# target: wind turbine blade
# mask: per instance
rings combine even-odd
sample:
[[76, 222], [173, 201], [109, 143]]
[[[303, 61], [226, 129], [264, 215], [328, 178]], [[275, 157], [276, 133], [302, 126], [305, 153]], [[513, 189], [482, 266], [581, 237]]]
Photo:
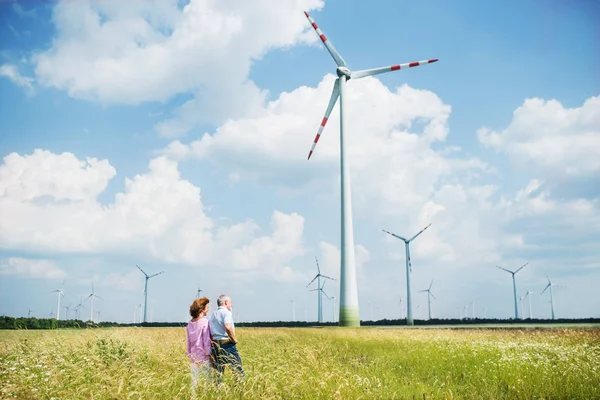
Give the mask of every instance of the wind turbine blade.
[[344, 60], [334, 47], [330, 40], [329, 41], [317, 25], [313, 18], [305, 11], [305, 14], [312, 26], [315, 30], [332, 57], [336, 63], [338, 67], [346, 67], [346, 64]]
[[407, 240], [404, 238], [388, 231], [382, 229], [382, 231], [383, 231], [388, 234], [402, 240], [406, 242]]
[[322, 292], [325, 296], [326, 298], [327, 296], [327, 299], [331, 300], [331, 297], [330, 297], [326, 294], [324, 290], [321, 290]]
[[323, 275], [321, 275], [322, 278], [331, 279], [329, 280], [334, 280], [336, 279]]
[[548, 288], [549, 287], [551, 286], [550, 282], [544, 289], [541, 293], [540, 291], [540, 295], [544, 293]]
[[318, 274], [320, 274], [320, 269], [317, 257], [315, 255], [316, 265], [318, 270]]
[[155, 274], [148, 277], [148, 278], [152, 278], [153, 277], [161, 274], [165, 272], [163, 271], [160, 272]]
[[317, 279], [319, 275], [316, 275], [310, 282], [306, 287], [310, 286], [315, 280], [316, 279]]
[[430, 294], [432, 298], [436, 299], [436, 298], [430, 291], [429, 294]]
[[499, 266], [495, 266], [498, 268], [507, 272], [510, 272], [508, 273], [514, 274], [514, 272]]
[[308, 156], [308, 160], [310, 160], [316, 146], [326, 124], [339, 96], [339, 78], [335, 81], [334, 85], [330, 100], [323, 119], [316, 135], [310, 151]]
[[94, 294], [94, 296], [102, 300], [105, 300], [99, 296]]
[[145, 276], [149, 276], [137, 265], [136, 266]]
[[428, 292], [428, 290], [419, 290], [421, 291], [417, 291], [420, 292]]
[[529, 264], [527, 263], [525, 263], [525, 264], [515, 271], [515, 275], [517, 273], [523, 268], [527, 265]]
[[383, 73], [390, 72], [402, 69], [410, 68], [426, 64], [433, 63], [438, 61], [438, 59], [429, 59], [431, 60], [426, 60], [407, 63], [394, 65], [390, 66], [376, 68], [372, 69], [356, 71], [351, 73], [351, 79], [359, 79], [364, 77], [371, 76]]
[[428, 289], [430, 291], [431, 288], [433, 283], [433, 280], [432, 280]]
[[431, 223], [428, 225], [420, 231], [410, 239], [409, 238], [409, 242], [412, 241], [421, 234], [429, 227], [433, 224]]

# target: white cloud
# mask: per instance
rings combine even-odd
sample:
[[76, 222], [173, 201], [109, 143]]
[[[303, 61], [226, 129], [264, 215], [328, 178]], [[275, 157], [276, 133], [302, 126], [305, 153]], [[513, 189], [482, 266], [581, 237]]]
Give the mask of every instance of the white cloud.
[[58, 267], [56, 265], [53, 261], [41, 259], [29, 259], [17, 257], [11, 257], [0, 261], [0, 271], [2, 275], [20, 275], [32, 278], [51, 279], [56, 280], [66, 278], [66, 273]]
[[108, 205], [101, 205], [96, 199], [116, 172], [107, 160], [88, 159], [87, 163], [79, 161], [73, 154], [65, 153], [59, 155], [44, 151], [37, 151], [28, 156], [8, 155], [0, 167], [0, 213], [4, 216], [0, 221], [0, 246], [4, 248], [67, 254], [80, 253], [141, 254], [162, 261], [200, 266], [218, 266], [267, 274], [276, 279], [290, 279], [292, 275], [287, 263], [302, 252], [303, 217], [295, 213], [290, 215], [275, 211], [272, 220], [273, 233], [260, 236], [255, 233], [259, 228], [253, 220], [231, 225], [222, 225], [206, 214], [199, 188], [180, 177], [176, 162], [160, 157], [150, 161], [148, 173], [125, 179], [125, 192], [115, 194], [114, 202]]
[[103, 277], [95, 275], [94, 283], [95, 287], [102, 286], [114, 289], [137, 292], [143, 291], [143, 279], [140, 279], [141, 273], [137, 268], [133, 268], [128, 272], [123, 274], [116, 272], [112, 272]]
[[271, 225], [273, 232], [272, 236], [265, 236], [254, 239], [248, 244], [240, 248], [234, 250], [232, 255], [233, 265], [238, 268], [247, 269], [258, 269], [267, 265], [271, 267], [279, 268], [283, 267], [283, 273], [281, 277], [286, 280], [298, 279], [299, 275], [294, 273], [289, 265], [284, 265], [294, 258], [303, 255], [305, 251], [302, 241], [302, 236], [304, 228], [304, 218], [296, 213], [286, 214], [276, 211], [272, 214]]
[[[542, 180], [533, 178], [529, 185], [515, 195], [504, 193], [499, 186], [486, 183], [486, 178], [498, 172], [482, 160], [465, 155], [459, 147], [443, 147], [449, 130], [447, 123], [451, 108], [431, 92], [404, 85], [392, 92], [376, 79], [368, 78], [348, 83], [348, 136], [354, 213], [356, 222], [368, 217], [380, 227], [410, 237], [432, 221], [434, 225], [420, 238], [411, 244], [411, 254], [418, 265], [450, 265], [462, 269], [477, 268], [539, 248], [531, 232], [519, 224], [531, 224], [532, 214], [542, 226], [544, 218], [554, 217], [566, 222], [583, 217], [595, 222], [599, 215], [597, 202], [583, 199], [563, 200], [551, 197]], [[316, 88], [301, 87], [266, 104], [263, 111], [256, 116], [227, 121], [213, 132], [186, 144], [174, 140], [162, 152], [173, 159], [197, 159], [211, 164], [236, 178], [271, 184], [300, 194], [320, 192], [319, 205], [339, 207], [339, 104], [333, 111], [315, 153], [309, 162], [305, 159], [325, 109], [335, 77], [328, 74]], [[382, 241], [386, 242], [392, 258], [404, 259], [404, 246], [381, 233]], [[323, 265], [335, 265], [331, 260]]]
[[588, 98], [581, 107], [568, 109], [555, 99], [547, 101], [537, 98], [526, 99], [522, 105], [514, 111], [512, 120], [506, 129], [499, 132], [483, 127], [478, 132], [479, 141], [486, 146], [507, 154], [516, 165], [522, 168], [531, 168], [549, 178], [600, 175], [600, 96]]
[[272, 49], [287, 48], [298, 43], [310, 43], [318, 40], [302, 11], [319, 9], [324, 5], [322, 0], [249, 1], [241, 0], [230, 0], [223, 2], [192, 0], [181, 9], [175, 0], [165, 1], [128, 1], [126, 5], [100, 1], [60, 1], [54, 9], [54, 21], [58, 32], [51, 48], [33, 56], [40, 84], [66, 90], [73, 97], [98, 100], [102, 102], [136, 104], [146, 101], [165, 101], [180, 93], [193, 94], [193, 98], [176, 111], [173, 118], [158, 124], [156, 128], [160, 134], [167, 137], [181, 135], [197, 123], [203, 121], [216, 121], [243, 116], [253, 111], [253, 104], [261, 104], [265, 94], [248, 79], [251, 64]]
[[98, 160], [94, 158], [88, 158], [84, 161], [80, 161], [71, 153], [56, 155], [48, 151], [37, 149], [31, 155], [21, 156], [15, 152], [4, 157], [4, 162], [0, 167], [0, 197], [21, 201], [32, 201], [45, 197], [49, 197], [55, 200], [92, 201], [105, 190], [108, 183], [116, 174], [116, 170], [105, 160]]
[[[349, 152], [353, 184], [361, 188], [353, 193], [371, 193], [373, 184], [378, 186], [376, 193], [379, 199], [382, 186], [386, 192], [384, 199], [394, 203], [391, 208], [397, 209], [398, 202], [418, 202], [427, 195], [438, 177], [454, 170], [471, 170], [486, 169], [486, 164], [478, 160], [456, 160], [444, 157], [428, 147], [433, 143], [443, 141], [448, 131], [447, 120], [451, 109], [433, 93], [403, 85], [393, 93], [379, 81], [371, 77], [351, 82], [348, 93], [348, 122]], [[258, 116], [226, 121], [213, 135], [206, 134], [201, 138], [186, 145], [178, 141], [171, 142], [163, 152], [174, 159], [200, 158], [230, 169], [241, 178], [251, 178], [288, 187], [300, 187], [321, 176], [329, 180], [338, 175], [339, 141], [339, 105], [335, 107], [313, 157], [307, 162], [307, 154], [328, 102], [334, 79], [333, 75], [327, 75], [317, 88], [301, 87], [290, 93], [282, 93], [279, 98], [267, 104]], [[419, 122], [425, 122], [425, 128], [411, 131], [411, 127]], [[399, 192], [392, 183], [401, 185], [405, 189]], [[408, 166], [414, 174], [403, 173]], [[368, 198], [356, 198], [365, 202]]]
[[6, 77], [19, 87], [24, 88], [27, 94], [33, 93], [33, 84], [34, 80], [28, 77], [22, 76], [16, 66], [11, 64], [4, 64], [0, 66], [0, 76]]

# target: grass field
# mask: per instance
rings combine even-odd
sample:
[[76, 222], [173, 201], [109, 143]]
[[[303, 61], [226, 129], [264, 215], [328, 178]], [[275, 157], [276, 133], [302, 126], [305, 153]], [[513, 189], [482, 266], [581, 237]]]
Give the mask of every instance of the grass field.
[[[288, 399], [528, 399], [600, 399], [600, 329], [522, 329], [500, 330], [468, 329], [384, 329], [363, 327], [356, 329], [326, 328], [238, 328], [239, 348], [247, 375], [244, 383], [236, 383], [228, 370], [221, 386], [209, 384], [200, 389], [201, 398]], [[36, 331], [0, 331], [0, 398], [81, 399], [169, 399], [190, 397], [189, 365], [185, 353], [185, 328], [116, 328], [110, 329]]]

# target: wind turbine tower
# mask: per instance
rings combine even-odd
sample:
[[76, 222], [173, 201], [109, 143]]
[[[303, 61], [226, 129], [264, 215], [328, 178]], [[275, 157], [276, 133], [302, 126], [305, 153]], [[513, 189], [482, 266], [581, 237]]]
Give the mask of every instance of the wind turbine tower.
[[514, 302], [515, 320], [519, 318], [518, 313], [517, 295], [516, 286], [515, 275], [529, 263], [525, 263], [524, 265], [519, 268], [515, 271], [511, 271], [502, 267], [498, 266], [496, 266], [496, 267], [509, 273], [512, 275], [513, 286], [514, 298]]
[[419, 291], [420, 292], [427, 292], [428, 294], [428, 314], [430, 321], [431, 319], [431, 298], [432, 296], [435, 300], [435, 296], [431, 293], [431, 289], [433, 282], [433, 280], [432, 280], [428, 289]]
[[312, 290], [310, 291], [318, 290], [318, 322], [323, 322], [322, 313], [322, 296], [324, 284], [321, 287], [321, 277], [325, 279], [336, 280], [332, 278], [321, 274], [319, 265], [317, 257], [315, 255], [316, 265], [318, 270], [318, 274], [311, 281], [306, 287], [310, 286], [317, 278], [317, 289]]
[[431, 223], [424, 228], [411, 238], [408, 240], [402, 237], [388, 231], [384, 230], [382, 231], [401, 240], [405, 242], [406, 262], [406, 267], [407, 295], [406, 299], [407, 301], [407, 325], [414, 325], [412, 310], [411, 287], [410, 278], [410, 274], [412, 271], [410, 256], [410, 242], [414, 240], [430, 226], [431, 226]]
[[544, 289], [539, 295], [543, 294], [549, 287], [550, 296], [551, 312], [552, 320], [556, 319], [555, 318], [555, 312], [553, 298], [552, 286], [561, 286], [556, 284], [552, 283], [548, 275], [546, 274], [547, 279], [548, 283]]
[[359, 308], [354, 247], [354, 241], [351, 200], [350, 169], [346, 154], [347, 150], [347, 144], [345, 136], [345, 117], [344, 113], [346, 92], [345, 85], [349, 79], [358, 79], [379, 74], [413, 67], [438, 61], [437, 59], [428, 60], [358, 71], [351, 71], [347, 66], [345, 61], [326, 37], [309, 14], [305, 12], [306, 16], [336, 64], [336, 73], [338, 77], [335, 82], [330, 100], [308, 156], [308, 160], [312, 155], [339, 96], [340, 100], [340, 163], [341, 185], [341, 248], [339, 326], [360, 326]]
[[143, 323], [147, 322], [147, 305], [148, 285], [148, 281], [149, 279], [161, 274], [165, 272], [164, 271], [151, 275], [150, 276], [143, 271], [140, 267], [136, 265], [136, 266], [145, 276], [145, 284], [144, 295], [145, 299], [144, 302], [144, 306]]

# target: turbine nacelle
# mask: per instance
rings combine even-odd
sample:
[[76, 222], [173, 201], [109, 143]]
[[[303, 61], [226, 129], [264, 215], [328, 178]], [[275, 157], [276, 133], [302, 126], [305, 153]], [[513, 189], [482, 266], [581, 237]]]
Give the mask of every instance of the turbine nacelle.
[[352, 73], [351, 72], [347, 67], [341, 66], [336, 69], [336, 72], [339, 78], [340, 77], [345, 76], [346, 78], [346, 80], [350, 80], [351, 78]]

